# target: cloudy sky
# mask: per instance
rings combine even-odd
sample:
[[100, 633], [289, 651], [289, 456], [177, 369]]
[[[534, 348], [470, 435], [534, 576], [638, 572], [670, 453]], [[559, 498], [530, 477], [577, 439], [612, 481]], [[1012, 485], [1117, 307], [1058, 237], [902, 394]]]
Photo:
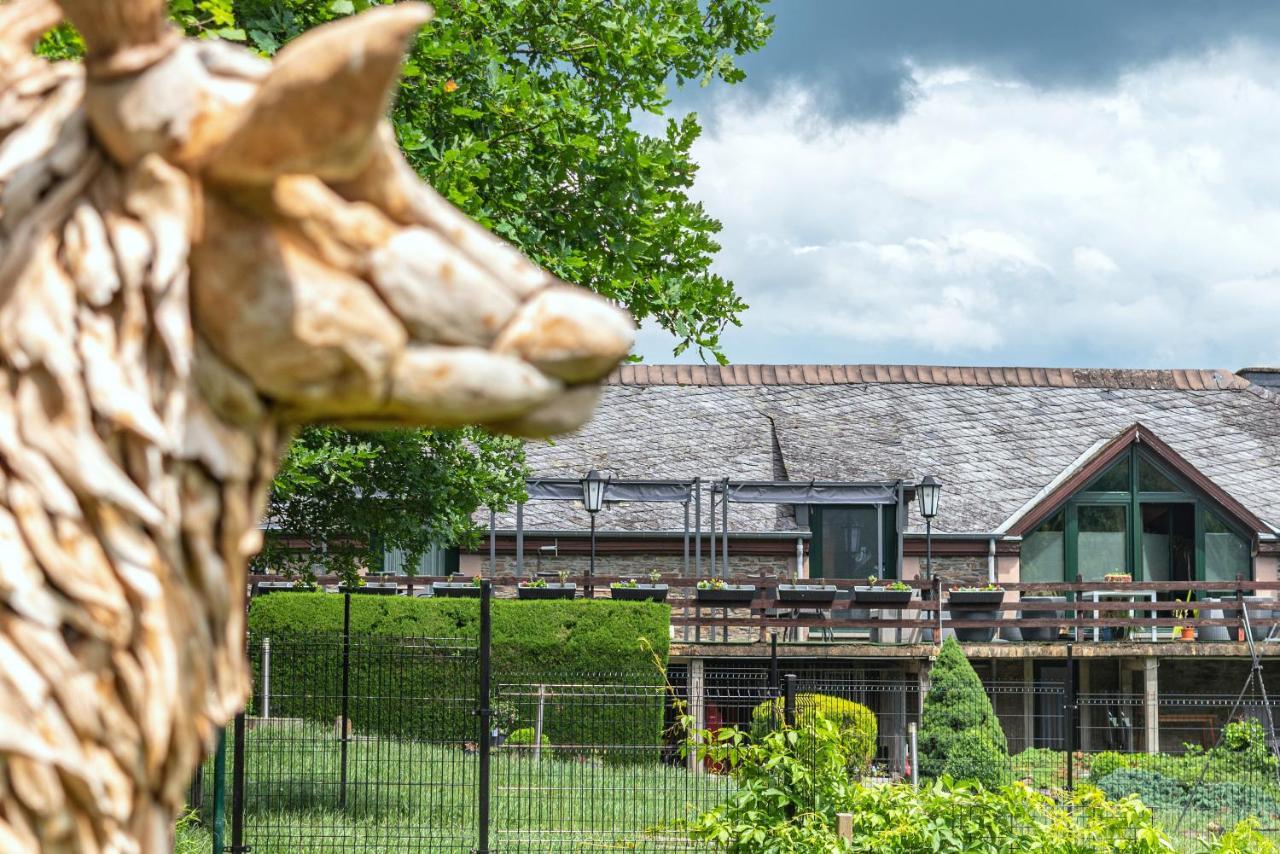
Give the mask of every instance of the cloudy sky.
[[[694, 153], [701, 169], [694, 193], [724, 225], [718, 267], [752, 306], [724, 341], [733, 362], [870, 362], [1135, 367], [1280, 365], [1280, 5], [1268, 0], [1006, 0], [783, 0], [774, 4], [777, 34], [761, 53], [746, 59], [747, 83], [678, 94], [674, 109], [698, 111], [706, 130]], [[651, 362], [670, 361], [670, 339], [644, 329], [639, 350]]]

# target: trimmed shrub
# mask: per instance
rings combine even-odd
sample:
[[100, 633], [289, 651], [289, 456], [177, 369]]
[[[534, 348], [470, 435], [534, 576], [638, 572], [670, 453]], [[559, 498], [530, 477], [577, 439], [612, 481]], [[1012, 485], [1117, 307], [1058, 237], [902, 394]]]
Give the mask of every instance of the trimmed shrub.
[[1271, 819], [1280, 812], [1280, 806], [1270, 792], [1261, 786], [1232, 782], [1219, 782], [1192, 786], [1187, 796], [1192, 808], [1237, 820], [1249, 816]]
[[[867, 707], [852, 701], [828, 695], [812, 693], [796, 694], [796, 724], [800, 727], [811, 727], [818, 717], [831, 721], [840, 733], [843, 750], [847, 758], [847, 768], [850, 774], [860, 776], [867, 771], [876, 753], [878, 728], [876, 716]], [[757, 705], [752, 712], [751, 734], [754, 739], [759, 740], [782, 725], [784, 718], [784, 699], [779, 697]]]
[[966, 773], [956, 779], [1006, 780], [1009, 767], [1007, 741], [979, 678], [956, 641], [949, 637], [944, 643], [930, 673], [931, 687], [925, 699], [919, 732], [920, 770], [923, 776], [934, 778], [953, 772], [949, 770], [952, 751], [959, 750], [953, 767]]
[[[510, 734], [506, 740], [505, 745], [519, 747], [530, 746], [534, 745], [536, 732], [535, 727], [524, 727], [515, 730]], [[544, 732], [541, 738], [541, 745], [545, 747], [550, 746], [552, 743]]]
[[[530, 725], [536, 716], [537, 698], [524, 685], [533, 683], [613, 686], [626, 685], [634, 697], [625, 703], [591, 697], [589, 689], [576, 689], [574, 697], [560, 697], [551, 689], [544, 704], [544, 734], [556, 744], [615, 745], [660, 749], [665, 703], [664, 687], [670, 608], [662, 603], [603, 600], [549, 601], [495, 600], [492, 604], [492, 668], [497, 700], [514, 710], [503, 723]], [[475, 741], [478, 670], [479, 603], [474, 600], [352, 595], [348, 710], [355, 730], [418, 740], [456, 742]], [[250, 612], [250, 659], [256, 686], [260, 686], [261, 640], [272, 639], [271, 714], [332, 724], [340, 713], [343, 597], [335, 594], [290, 592], [254, 598]], [[647, 750], [607, 752], [606, 759], [652, 759]], [[255, 691], [250, 711], [256, 715], [261, 698]]]
[[1009, 766], [1007, 762], [992, 760], [1001, 755], [1001, 746], [993, 742], [990, 733], [981, 727], [958, 732], [950, 742], [941, 772], [955, 780], [975, 782], [989, 789], [995, 789], [1009, 782]]

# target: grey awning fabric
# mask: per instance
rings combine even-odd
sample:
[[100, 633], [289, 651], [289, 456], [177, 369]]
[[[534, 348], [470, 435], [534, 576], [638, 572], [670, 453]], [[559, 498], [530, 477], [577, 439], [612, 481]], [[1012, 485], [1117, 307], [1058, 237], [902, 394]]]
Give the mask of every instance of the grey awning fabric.
[[[727, 485], [728, 500], [732, 503], [820, 504], [898, 504], [896, 484], [873, 483], [775, 482], [745, 482], [737, 483], [730, 481]], [[715, 485], [716, 491], [725, 492], [726, 484], [722, 482]]]
[[[637, 502], [682, 503], [690, 499], [694, 484], [689, 481], [608, 481], [605, 486], [603, 498], [605, 502]], [[528, 480], [526, 487], [530, 501], [541, 500], [581, 501], [583, 496], [581, 481], [565, 479]]]

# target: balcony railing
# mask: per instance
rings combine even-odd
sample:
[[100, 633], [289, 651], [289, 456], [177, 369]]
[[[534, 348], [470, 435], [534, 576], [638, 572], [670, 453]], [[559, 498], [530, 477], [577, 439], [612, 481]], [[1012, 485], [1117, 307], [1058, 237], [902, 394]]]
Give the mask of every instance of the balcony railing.
[[[939, 581], [903, 581], [911, 589], [910, 600], [900, 605], [854, 603], [853, 587], [867, 587], [866, 582], [835, 579], [800, 580], [799, 584], [834, 586], [831, 601], [807, 602], [784, 601], [777, 588], [793, 582], [776, 577], [740, 577], [723, 579], [727, 585], [751, 585], [755, 589], [737, 602], [711, 602], [698, 590], [700, 579], [670, 575], [657, 582], [667, 586], [666, 603], [672, 606], [672, 626], [693, 628], [699, 640], [764, 638], [765, 632], [783, 630], [798, 638], [803, 628], [810, 639], [858, 638], [870, 631], [878, 642], [914, 643], [936, 639], [950, 630], [959, 630], [962, 640], [981, 640], [980, 634], [1014, 630], [1049, 641], [1065, 637], [1081, 641], [1168, 641], [1172, 639], [1243, 641], [1241, 611], [1246, 608], [1255, 641], [1280, 631], [1280, 581], [1220, 581], [1008, 583], [1000, 585], [1001, 600], [992, 604], [950, 605], [952, 591]], [[431, 585], [451, 579], [427, 576], [369, 576], [370, 585], [394, 585], [400, 595], [428, 596]], [[625, 577], [576, 575], [564, 579], [576, 585], [576, 597], [610, 598], [612, 585], [630, 580]], [[515, 598], [520, 580], [511, 575], [490, 578], [498, 598]], [[275, 587], [286, 581], [279, 576], [251, 575], [250, 590], [260, 592], [259, 581]], [[1022, 602], [1021, 597], [1028, 592], [1040, 597], [1063, 597], [1063, 602]], [[320, 587], [335, 590], [340, 580], [327, 576], [314, 579]], [[470, 580], [454, 576], [453, 583]]]

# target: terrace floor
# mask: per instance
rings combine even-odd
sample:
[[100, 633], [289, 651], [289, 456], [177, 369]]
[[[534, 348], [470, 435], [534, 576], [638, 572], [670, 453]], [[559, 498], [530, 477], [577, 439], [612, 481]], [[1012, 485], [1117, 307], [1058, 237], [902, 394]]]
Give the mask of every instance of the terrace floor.
[[[1076, 659], [1157, 658], [1247, 659], [1250, 655], [1248, 643], [1225, 642], [1110, 641], [1074, 643], [1072, 653]], [[812, 641], [777, 644], [780, 655], [820, 659], [906, 659], [929, 660], [937, 654], [938, 646], [932, 643], [886, 644], [850, 640], [829, 642]], [[672, 640], [669, 656], [672, 661], [686, 661], [690, 659], [769, 658], [771, 651], [769, 641], [691, 642]], [[1068, 644], [1064, 641], [1056, 643], [1023, 643], [1013, 642], [967, 643], [961, 644], [969, 658], [987, 660], [1062, 659], [1066, 657]], [[1259, 654], [1267, 658], [1280, 658], [1280, 643], [1258, 643]]]

